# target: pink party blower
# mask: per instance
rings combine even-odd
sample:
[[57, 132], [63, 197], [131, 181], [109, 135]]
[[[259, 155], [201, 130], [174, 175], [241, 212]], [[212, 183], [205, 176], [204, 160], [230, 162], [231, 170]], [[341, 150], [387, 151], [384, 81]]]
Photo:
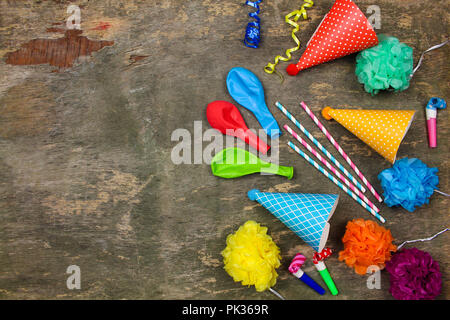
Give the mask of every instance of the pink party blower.
[[306, 259], [304, 256], [299, 253], [294, 257], [294, 258], [289, 267], [289, 271], [296, 277], [303, 282], [313, 289], [322, 296], [325, 292], [325, 289], [324, 289], [311, 278], [303, 271], [302, 272], [301, 267], [304, 263]]
[[431, 148], [436, 148], [437, 144], [437, 131], [436, 127], [437, 109], [446, 109], [446, 101], [440, 98], [432, 97], [429, 101], [426, 107], [426, 114], [428, 134], [429, 146]]

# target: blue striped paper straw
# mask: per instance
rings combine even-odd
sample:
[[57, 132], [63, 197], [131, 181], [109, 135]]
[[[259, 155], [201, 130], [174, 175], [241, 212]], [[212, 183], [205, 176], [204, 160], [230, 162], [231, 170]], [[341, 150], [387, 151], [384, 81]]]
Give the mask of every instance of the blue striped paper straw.
[[333, 176], [330, 174], [322, 167], [302, 151], [295, 145], [290, 141], [288, 143], [289, 146], [306, 160], [318, 170], [337, 185], [350, 196], [356, 201], [364, 208], [383, 223], [385, 223], [385, 219], [380, 215], [372, 209], [364, 202], [354, 193], [347, 188]]
[[333, 155], [326, 150], [317, 139], [312, 136], [296, 119], [287, 109], [278, 102], [276, 102], [276, 106], [285, 114], [287, 118], [291, 120], [320, 150], [346, 175], [354, 184], [354, 185], [364, 193], [366, 190], [341, 164], [335, 159]]
[[303, 139], [287, 125], [284, 125], [284, 129], [285, 129], [295, 138], [309, 151], [330, 170], [334, 174], [348, 187], [359, 197], [367, 204], [376, 212], [381, 211], [361, 192], [349, 181], [337, 171], [338, 170], [325, 159], [312, 147]]

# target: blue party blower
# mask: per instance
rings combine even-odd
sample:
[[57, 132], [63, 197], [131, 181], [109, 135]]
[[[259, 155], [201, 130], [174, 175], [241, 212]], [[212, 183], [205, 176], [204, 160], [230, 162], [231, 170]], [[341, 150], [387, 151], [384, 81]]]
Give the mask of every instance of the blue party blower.
[[294, 258], [289, 267], [289, 271], [296, 277], [307, 285], [321, 295], [325, 294], [325, 289], [324, 289], [305, 273], [301, 268], [306, 259], [304, 256], [299, 253], [298, 252]]
[[226, 82], [228, 90], [233, 99], [238, 103], [253, 113], [267, 134], [269, 136], [273, 139], [277, 138], [281, 135], [281, 131], [275, 119], [269, 110], [266, 104], [265, 99], [263, 86], [257, 76], [245, 68], [237, 67], [231, 69], [228, 74]]

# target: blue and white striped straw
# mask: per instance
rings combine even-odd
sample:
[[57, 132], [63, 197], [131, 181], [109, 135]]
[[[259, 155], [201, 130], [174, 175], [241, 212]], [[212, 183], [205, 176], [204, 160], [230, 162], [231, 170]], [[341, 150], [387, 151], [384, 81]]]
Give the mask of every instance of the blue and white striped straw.
[[330, 174], [322, 167], [302, 151], [295, 145], [290, 141], [288, 143], [289, 146], [306, 160], [318, 170], [333, 182], [337, 185], [350, 196], [356, 201], [364, 208], [383, 223], [385, 223], [385, 219], [380, 215], [372, 209], [364, 202], [354, 193], [347, 188], [333, 176]]
[[366, 190], [341, 164], [334, 158], [334, 156], [325, 149], [318, 140], [311, 135], [287, 109], [278, 102], [276, 102], [276, 105], [286, 116], [288, 118], [311, 140], [336, 166], [354, 183], [354, 185], [364, 193]]

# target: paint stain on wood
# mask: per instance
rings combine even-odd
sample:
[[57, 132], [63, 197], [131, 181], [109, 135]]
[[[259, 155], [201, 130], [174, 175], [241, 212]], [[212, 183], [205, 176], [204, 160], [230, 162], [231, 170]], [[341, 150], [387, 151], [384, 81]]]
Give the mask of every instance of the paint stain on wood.
[[108, 22], [99, 22], [97, 26], [90, 29], [91, 30], [103, 31], [109, 29], [112, 25]]
[[5, 63], [15, 65], [28, 65], [49, 64], [61, 68], [68, 68], [72, 67], [75, 60], [81, 56], [88, 56], [106, 46], [112, 46], [115, 41], [91, 40], [85, 36], [81, 36], [82, 30], [67, 30], [64, 37], [56, 39], [34, 39], [26, 43], [19, 49], [6, 55]]

